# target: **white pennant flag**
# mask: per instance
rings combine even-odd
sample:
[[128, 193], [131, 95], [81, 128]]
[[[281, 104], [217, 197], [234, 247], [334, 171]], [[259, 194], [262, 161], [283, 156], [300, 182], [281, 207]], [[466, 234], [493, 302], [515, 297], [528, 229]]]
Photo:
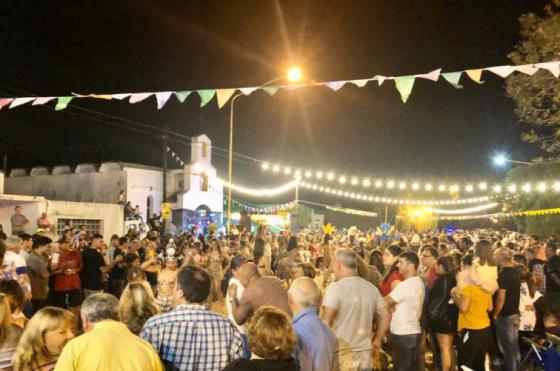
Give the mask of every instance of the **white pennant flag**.
[[532, 64], [526, 64], [528, 65], [523, 65], [517, 66], [515, 67], [518, 72], [521, 72], [527, 75], [531, 76], [536, 73], [539, 69]]
[[162, 92], [156, 93], [157, 106], [157, 110], [158, 109], [164, 108], [163, 107], [169, 99], [172, 93], [173, 92], [169, 91], [167, 92]]
[[433, 81], [438, 81], [441, 72], [441, 68], [440, 68], [438, 69], [425, 74], [414, 75], [416, 76], [414, 77], [427, 79]]
[[112, 96], [113, 98], [118, 100], [122, 100], [130, 96], [132, 94], [128, 93], [123, 93], [125, 94], [113, 94]]
[[144, 100], [153, 95], [153, 93], [133, 93], [135, 94], [131, 94], [130, 97], [129, 102], [132, 104], [137, 103]]
[[355, 85], [360, 88], [365, 86], [370, 80], [371, 79], [360, 79], [358, 80], [350, 80], [349, 83], [351, 83]]
[[15, 98], [11, 103], [9, 107], [9, 108], [13, 108], [24, 104], [35, 100], [37, 98], [31, 97], [26, 97], [22, 98]]
[[46, 103], [56, 98], [57, 97], [41, 97], [36, 99], [35, 99], [32, 105], [41, 105]]
[[490, 67], [486, 68], [486, 70], [490, 71], [499, 76], [503, 78], [505, 78], [515, 71], [517, 67], [508, 65], [507, 65], [502, 66]]
[[388, 78], [388, 77], [380, 75], [376, 75], [373, 79], [373, 80], [377, 80], [378, 81], [378, 85], [381, 86], [384, 81], [390, 78]]
[[325, 85], [330, 88], [334, 91], [336, 91], [342, 88], [342, 87], [348, 82], [343, 80], [341, 81], [336, 81], [326, 82]]
[[547, 63], [543, 63], [535, 64], [535, 67], [546, 69], [552, 73], [554, 77], [558, 78], [560, 75], [560, 62], [545, 62]]
[[240, 88], [239, 90], [245, 95], [249, 95], [257, 89], [257, 87], [246, 87], [244, 88]]

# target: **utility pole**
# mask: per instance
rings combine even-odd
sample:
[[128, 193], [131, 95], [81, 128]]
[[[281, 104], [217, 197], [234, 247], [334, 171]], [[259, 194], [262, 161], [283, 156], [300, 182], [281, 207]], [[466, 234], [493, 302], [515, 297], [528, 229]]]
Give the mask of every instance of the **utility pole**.
[[[167, 158], [168, 138], [167, 134], [162, 135], [163, 143], [163, 149], [162, 153], [163, 157], [163, 181], [162, 202], [162, 206], [165, 204], [167, 208]], [[167, 228], [167, 215], [163, 215], [162, 211], [162, 222], [163, 234], [165, 235]]]

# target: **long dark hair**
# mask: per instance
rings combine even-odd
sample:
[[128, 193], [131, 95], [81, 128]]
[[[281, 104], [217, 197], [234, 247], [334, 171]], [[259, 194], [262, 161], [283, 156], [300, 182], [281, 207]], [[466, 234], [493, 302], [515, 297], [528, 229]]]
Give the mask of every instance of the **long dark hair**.
[[[396, 260], [392, 265], [385, 273], [385, 275], [383, 279], [383, 283], [386, 283], [389, 277], [393, 272], [398, 270], [397, 266], [398, 262], [398, 260]], [[400, 255], [402, 253], [402, 249], [397, 245], [390, 245], [387, 249], [391, 254], [392, 255], [396, 257]]]
[[385, 271], [385, 269], [382, 258], [382, 253], [380, 250], [374, 249], [376, 250], [372, 250], [369, 259], [369, 264], [370, 266], [374, 266], [378, 269], [379, 273], [383, 275]]

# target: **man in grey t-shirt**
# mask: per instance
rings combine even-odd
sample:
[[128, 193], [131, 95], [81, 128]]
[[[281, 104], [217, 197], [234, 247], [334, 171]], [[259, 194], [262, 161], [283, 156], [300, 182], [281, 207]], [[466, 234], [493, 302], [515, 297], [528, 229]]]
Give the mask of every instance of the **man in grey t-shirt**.
[[29, 223], [29, 220], [22, 214], [22, 210], [21, 206], [15, 206], [14, 211], [15, 211], [14, 215], [11, 216], [11, 225], [12, 235], [17, 235], [21, 234], [25, 232], [24, 230], [25, 226]]
[[[346, 248], [336, 249], [331, 266], [337, 280], [327, 288], [323, 302], [322, 313], [322, 318], [333, 330], [339, 340], [338, 356], [340, 364], [340, 369], [349, 370], [372, 370], [372, 349], [380, 349], [382, 340], [389, 326], [390, 316], [385, 303], [378, 289], [373, 285], [357, 275], [357, 256], [355, 252]], [[374, 318], [376, 319], [377, 329], [372, 343]]]

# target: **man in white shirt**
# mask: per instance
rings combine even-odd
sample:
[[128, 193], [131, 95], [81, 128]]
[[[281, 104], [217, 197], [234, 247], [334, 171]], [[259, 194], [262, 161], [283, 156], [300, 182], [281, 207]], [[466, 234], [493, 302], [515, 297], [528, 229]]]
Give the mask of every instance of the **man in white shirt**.
[[[336, 277], [337, 281], [331, 284], [327, 289], [324, 297], [321, 317], [332, 329], [339, 341], [338, 356], [341, 370], [356, 370], [360, 371], [372, 369], [372, 349], [380, 349], [382, 340], [388, 328], [390, 316], [385, 303], [378, 289], [372, 284], [358, 276], [357, 271], [358, 256], [353, 250], [346, 248], [340, 248], [335, 251], [331, 267]], [[373, 337], [373, 323], [375, 317], [377, 328], [374, 339]]]
[[399, 254], [398, 270], [404, 276], [404, 280], [393, 289], [390, 294], [385, 297], [385, 301], [390, 308], [394, 309], [391, 320], [389, 338], [393, 359], [395, 371], [408, 371], [417, 370], [420, 363], [418, 359], [421, 336], [421, 330], [420, 321], [425, 293], [425, 285], [422, 279], [418, 275], [419, 258], [416, 253], [410, 251]]
[[31, 300], [31, 288], [29, 278], [27, 271], [27, 265], [25, 259], [19, 254], [22, 243], [22, 239], [19, 237], [14, 235], [7, 238], [6, 243], [7, 250], [4, 257], [3, 263], [3, 267], [12, 267], [15, 271], [16, 275], [12, 278], [16, 279], [21, 286], [27, 300]]

